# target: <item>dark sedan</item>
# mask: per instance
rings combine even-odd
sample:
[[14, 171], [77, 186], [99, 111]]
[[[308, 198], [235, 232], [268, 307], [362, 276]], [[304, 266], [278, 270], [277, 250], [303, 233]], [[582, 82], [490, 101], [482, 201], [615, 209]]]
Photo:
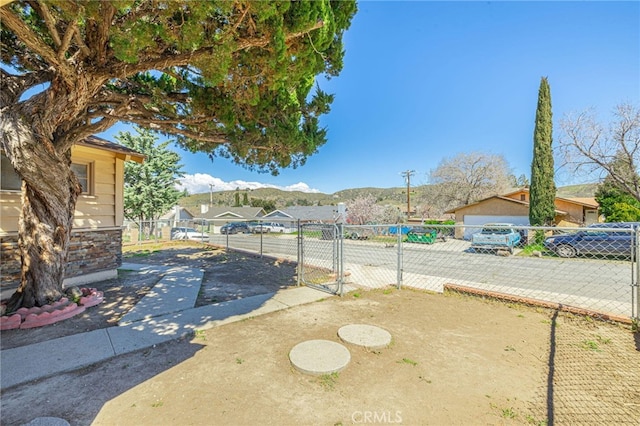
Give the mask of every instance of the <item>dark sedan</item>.
[[574, 233], [569, 233], [551, 236], [546, 238], [544, 242], [545, 248], [554, 252], [559, 256], [566, 258], [585, 255], [611, 255], [630, 258], [635, 244], [634, 230], [638, 223], [621, 223], [595, 224]]
[[221, 234], [229, 234], [246, 233], [250, 233], [249, 226], [244, 222], [232, 222], [224, 225], [220, 229]]

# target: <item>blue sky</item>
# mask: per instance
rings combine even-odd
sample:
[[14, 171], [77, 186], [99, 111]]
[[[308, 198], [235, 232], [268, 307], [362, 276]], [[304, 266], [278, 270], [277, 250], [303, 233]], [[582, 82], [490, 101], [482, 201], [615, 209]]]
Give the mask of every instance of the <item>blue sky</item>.
[[[464, 152], [479, 152], [504, 155], [516, 176], [530, 174], [534, 121], [540, 77], [547, 76], [550, 84], [554, 119], [554, 137], [558, 136], [557, 124], [565, 114], [593, 107], [606, 123], [614, 106], [622, 102], [640, 103], [640, 2], [438, 2], [360, 1], [358, 12], [344, 38], [346, 53], [342, 74], [330, 80], [319, 78], [320, 88], [336, 95], [331, 112], [322, 118], [322, 124], [328, 128], [328, 142], [299, 169], [283, 169], [279, 176], [250, 172], [223, 159], [209, 160], [205, 153], [191, 154], [180, 150], [186, 175], [185, 186], [191, 193], [208, 192], [210, 183], [218, 190], [265, 186], [330, 193], [354, 187], [395, 187], [404, 185], [401, 171], [416, 170], [412, 183], [428, 184], [428, 175], [442, 160]], [[558, 173], [557, 184], [582, 183]], [[117, 126], [100, 135], [109, 139], [126, 126]]]

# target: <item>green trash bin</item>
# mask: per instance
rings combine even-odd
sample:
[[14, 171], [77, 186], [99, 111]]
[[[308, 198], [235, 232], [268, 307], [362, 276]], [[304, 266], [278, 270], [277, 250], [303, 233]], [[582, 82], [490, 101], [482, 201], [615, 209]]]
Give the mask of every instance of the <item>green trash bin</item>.
[[415, 243], [432, 244], [436, 241], [437, 235], [437, 231], [432, 229], [413, 229], [408, 232], [406, 237], [405, 242]]

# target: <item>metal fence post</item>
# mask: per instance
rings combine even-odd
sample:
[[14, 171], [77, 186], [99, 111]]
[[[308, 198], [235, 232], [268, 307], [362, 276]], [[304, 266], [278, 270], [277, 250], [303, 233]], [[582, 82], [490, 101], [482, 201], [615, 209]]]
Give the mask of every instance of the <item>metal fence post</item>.
[[640, 275], [640, 258], [638, 257], [640, 254], [640, 227], [635, 227], [634, 234], [633, 250], [634, 256], [631, 261], [632, 266], [635, 262], [635, 276], [632, 270], [631, 273], [631, 317], [640, 322], [640, 287], [638, 284], [638, 278]]
[[339, 223], [337, 226], [337, 231], [338, 235], [336, 237], [338, 245], [338, 271], [337, 269], [338, 277], [338, 294], [341, 298], [343, 295], [344, 267], [344, 254], [343, 247], [344, 236], [343, 223]]
[[401, 289], [403, 277], [403, 256], [402, 249], [403, 251], [402, 242], [402, 229], [400, 224], [396, 225], [397, 237], [397, 243], [398, 247], [397, 254], [397, 289]]
[[302, 278], [301, 275], [303, 271], [302, 261], [303, 257], [303, 240], [302, 242], [303, 235], [300, 220], [298, 220], [297, 223], [298, 234], [297, 237], [297, 286], [300, 286]]

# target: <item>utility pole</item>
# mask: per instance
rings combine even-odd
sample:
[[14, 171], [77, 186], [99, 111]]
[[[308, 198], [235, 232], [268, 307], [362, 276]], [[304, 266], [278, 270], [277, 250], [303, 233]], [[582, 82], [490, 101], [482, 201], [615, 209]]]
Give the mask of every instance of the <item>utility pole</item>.
[[209, 204], [212, 208], [213, 204], [213, 192], [214, 184], [209, 184], [210, 190], [210, 204]]
[[411, 176], [415, 174], [415, 170], [407, 170], [401, 173], [401, 175], [405, 178], [407, 185], [407, 220], [409, 220], [410, 216], [411, 209], [410, 206], [410, 184]]

